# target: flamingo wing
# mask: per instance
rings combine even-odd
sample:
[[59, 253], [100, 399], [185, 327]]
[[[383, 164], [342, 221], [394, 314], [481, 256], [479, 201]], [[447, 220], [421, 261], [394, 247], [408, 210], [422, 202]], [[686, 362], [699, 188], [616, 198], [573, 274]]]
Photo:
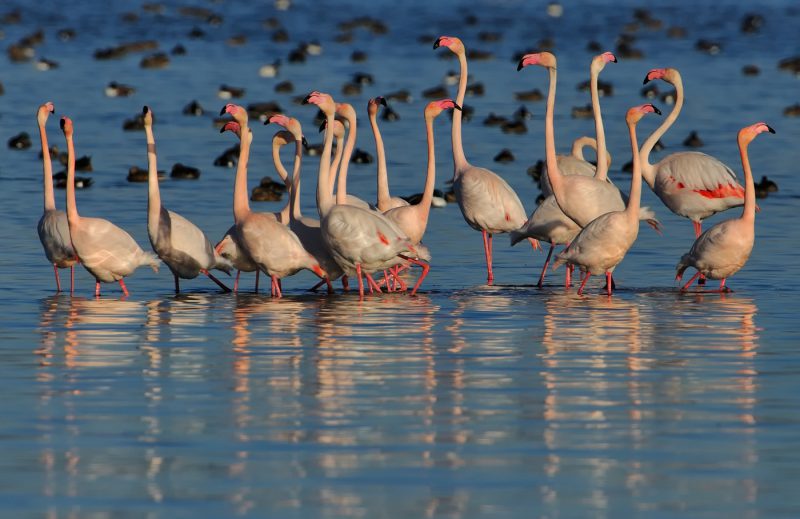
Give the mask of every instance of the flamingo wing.
[[670, 155], [658, 163], [658, 170], [656, 182], [663, 188], [670, 191], [679, 191], [687, 189], [699, 194], [705, 198], [714, 199], [734, 197], [744, 199], [744, 189], [738, 182], [733, 170], [717, 159], [704, 153], [698, 152], [682, 152]]
[[515, 230], [528, 219], [519, 197], [506, 181], [494, 173], [483, 168], [475, 167], [463, 173], [458, 179], [454, 187], [460, 195], [458, 201], [467, 222], [474, 228], [478, 230], [485, 230], [491, 233], [509, 232]]

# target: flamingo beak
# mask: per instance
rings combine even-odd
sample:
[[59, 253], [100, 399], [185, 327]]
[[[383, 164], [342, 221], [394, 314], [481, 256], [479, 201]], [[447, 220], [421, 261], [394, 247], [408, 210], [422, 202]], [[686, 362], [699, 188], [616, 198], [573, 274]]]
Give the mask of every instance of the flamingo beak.
[[377, 99], [379, 103], [385, 107], [388, 107], [388, 105], [384, 97], [378, 97]]
[[765, 125], [770, 133], [774, 134], [776, 133], [774, 129], [768, 125]]
[[323, 132], [326, 129], [327, 125], [327, 120], [324, 120], [319, 127], [319, 133]]
[[142, 114], [145, 115], [148, 113], [149, 109], [150, 108], [146, 105], [144, 105], [142, 110]]
[[227, 106], [222, 108], [219, 115], [221, 116], [225, 114], [226, 112], [226, 110]]
[[309, 104], [309, 99], [310, 101], [311, 94], [308, 94], [301, 102], [301, 104], [306, 105], [304, 104]]
[[305, 150], [308, 151], [309, 147], [309, 144], [305, 136], [302, 136], [302, 144]]
[[433, 45], [433, 49], [435, 49], [439, 48], [440, 44], [441, 38], [437, 38]]

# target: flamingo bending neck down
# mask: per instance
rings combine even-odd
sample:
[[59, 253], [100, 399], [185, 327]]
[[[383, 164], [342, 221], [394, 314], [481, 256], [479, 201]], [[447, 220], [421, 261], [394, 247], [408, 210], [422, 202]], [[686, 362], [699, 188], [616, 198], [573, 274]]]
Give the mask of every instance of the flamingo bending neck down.
[[303, 269], [309, 269], [321, 278], [327, 277], [325, 273], [316, 261], [302, 246], [296, 235], [286, 226], [279, 222], [273, 213], [257, 213], [250, 210], [247, 194], [247, 166], [252, 137], [248, 124], [248, 117], [245, 109], [235, 104], [227, 104], [221, 111], [221, 115], [228, 112], [235, 121], [225, 125], [222, 130], [230, 130], [240, 138], [240, 155], [237, 168], [234, 190], [234, 210], [235, 230], [233, 236], [236, 245], [244, 251], [255, 264], [271, 278], [271, 294], [275, 297], [282, 297], [282, 292], [279, 280]]
[[553, 265], [555, 270], [562, 262], [578, 266], [586, 274], [577, 293], [581, 295], [591, 274], [605, 274], [607, 294], [611, 297], [612, 289], [611, 270], [620, 263], [638, 236], [639, 222], [639, 210], [642, 178], [636, 133], [636, 124], [647, 113], [661, 113], [651, 103], [628, 109], [626, 120], [629, 130], [633, 159], [633, 172], [631, 180], [630, 196], [625, 210], [606, 213], [598, 217], [583, 228], [566, 250], [559, 253]]
[[380, 96], [368, 100], [368, 117], [376, 144], [377, 164], [377, 197], [376, 206], [379, 211], [384, 213], [394, 208], [408, 206], [409, 202], [399, 197], [392, 197], [389, 190], [387, 164], [383, 140], [377, 122], [377, 113], [380, 105], [387, 106], [386, 99]]
[[67, 117], [62, 117], [60, 123], [61, 128], [66, 138], [68, 153], [66, 199], [68, 221], [71, 241], [81, 263], [96, 278], [95, 295], [100, 296], [100, 282], [118, 282], [125, 296], [129, 295], [123, 279], [134, 272], [139, 266], [148, 265], [157, 273], [160, 261], [154, 254], [143, 251], [129, 234], [106, 219], [82, 217], [78, 214], [75, 193], [74, 179], [75, 175], [75, 156], [73, 138], [73, 122]]
[[692, 151], [673, 153], [655, 164], [650, 164], [649, 156], [654, 146], [678, 118], [684, 102], [684, 92], [681, 76], [677, 69], [671, 68], [652, 69], [643, 80], [644, 84], [656, 79], [660, 79], [674, 86], [676, 93], [675, 106], [663, 122], [643, 143], [641, 149], [643, 176], [644, 180], [671, 211], [692, 221], [696, 238], [702, 233], [702, 220], [714, 214], [744, 204], [745, 190], [737, 181], [735, 173], [727, 166], [717, 159], [704, 153]]
[[[453, 190], [465, 221], [474, 229], [482, 232], [487, 269], [487, 283], [491, 285], [494, 278], [492, 268], [492, 234], [515, 231], [527, 221], [525, 210], [518, 196], [505, 180], [490, 170], [469, 164], [465, 156], [461, 135], [462, 113], [459, 109], [453, 112], [451, 135], [454, 167]], [[466, 91], [468, 72], [465, 47], [459, 38], [441, 35], [434, 44], [432, 48], [446, 47], [457, 56], [460, 64], [460, 76], [456, 104], [462, 107]], [[529, 239], [535, 250], [540, 248], [538, 241]]]
[[38, 234], [48, 260], [53, 266], [56, 283], [57, 292], [61, 291], [60, 277], [58, 272], [58, 268], [70, 268], [70, 293], [74, 292], [74, 267], [77, 257], [70, 239], [69, 226], [66, 212], [56, 209], [53, 182], [52, 166], [45, 126], [50, 114], [55, 112], [53, 102], [46, 102], [38, 107], [37, 114], [37, 120], [42, 150], [44, 191], [44, 210], [37, 227]]
[[232, 264], [217, 253], [203, 232], [191, 222], [182, 216], [163, 207], [161, 201], [157, 172], [157, 155], [152, 126], [153, 122], [153, 115], [149, 106], [143, 106], [143, 119], [147, 145], [148, 167], [148, 215], [147, 222], [149, 239], [154, 250], [158, 256], [168, 267], [174, 276], [175, 292], [180, 293], [179, 279], [193, 279], [201, 273], [205, 275], [225, 291], [230, 293], [230, 289], [209, 272], [210, 269], [219, 269], [230, 275]]
[[685, 270], [690, 267], [697, 269], [697, 273], [680, 289], [684, 291], [702, 274], [708, 278], [720, 280], [719, 292], [730, 291], [725, 285], [726, 279], [740, 270], [748, 260], [752, 250], [755, 236], [754, 227], [756, 208], [754, 182], [748, 155], [748, 145], [759, 134], [765, 132], [776, 133], [773, 129], [764, 123], [760, 122], [739, 130], [737, 139], [745, 180], [745, 188], [744, 207], [741, 216], [718, 223], [707, 230], [696, 239], [689, 252], [682, 256], [676, 267], [677, 273], [676, 280], [680, 281]]
[[[370, 274], [391, 267], [404, 260], [423, 265], [416, 257], [416, 250], [408, 238], [393, 222], [377, 212], [341, 203], [334, 203], [332, 194], [329, 189], [330, 161], [333, 136], [333, 123], [337, 105], [329, 94], [314, 91], [303, 100], [304, 104], [315, 104], [325, 114], [327, 122], [323, 151], [320, 161], [317, 191], [317, 201], [323, 238], [336, 262], [348, 276], [357, 276], [360, 298], [364, 296], [363, 276], [367, 278], [370, 290], [381, 291]], [[416, 292], [419, 282], [411, 294]]]

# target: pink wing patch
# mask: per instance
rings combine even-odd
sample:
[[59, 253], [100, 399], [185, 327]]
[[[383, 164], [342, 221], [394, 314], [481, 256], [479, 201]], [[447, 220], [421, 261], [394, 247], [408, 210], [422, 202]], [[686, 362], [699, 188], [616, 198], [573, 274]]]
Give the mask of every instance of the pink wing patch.
[[379, 232], [378, 233], [378, 237], [381, 242], [385, 245], [389, 245], [390, 243], [386, 236], [383, 233]]
[[729, 184], [725, 185], [719, 184], [717, 188], [713, 190], [702, 190], [694, 189], [695, 192], [706, 198], [712, 199], [733, 197], [738, 198], [744, 198], [745, 193], [744, 188], [735, 184]]

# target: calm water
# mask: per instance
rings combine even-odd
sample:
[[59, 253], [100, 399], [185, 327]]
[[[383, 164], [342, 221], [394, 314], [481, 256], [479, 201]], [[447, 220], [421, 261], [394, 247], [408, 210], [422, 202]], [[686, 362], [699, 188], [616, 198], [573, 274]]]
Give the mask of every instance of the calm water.
[[[455, 204], [433, 212], [426, 241], [434, 257], [431, 272], [418, 298], [309, 295], [310, 273], [285, 280], [282, 301], [248, 293], [221, 295], [208, 280], [184, 281], [185, 294], [174, 296], [170, 274], [141, 270], [128, 280], [131, 297], [123, 301], [113, 285], [95, 300], [91, 276], [78, 269], [76, 296], [58, 295], [34, 229], [42, 210], [35, 108], [46, 99], [74, 120], [77, 154], [92, 154], [94, 186], [77, 194], [82, 214], [112, 218], [146, 247], [146, 186], [125, 181], [128, 166], [146, 164], [144, 135], [120, 129], [146, 103], [155, 111], [160, 169], [179, 161], [202, 169], [199, 181], [163, 181], [162, 201], [218, 238], [230, 224], [233, 171], [210, 164], [233, 140], [217, 133], [210, 120], [224, 103], [215, 94], [222, 82], [248, 89], [242, 103], [275, 100], [304, 123], [309, 139], [317, 142], [312, 109], [292, 104], [292, 97], [318, 88], [354, 104], [363, 118], [367, 98], [406, 87], [415, 97], [410, 104], [392, 103], [401, 121], [383, 124], [393, 193], [420, 192], [425, 162], [421, 91], [438, 84], [456, 63], [430, 47], [438, 34], [458, 34], [470, 48], [492, 51], [496, 59], [471, 62], [470, 74], [487, 87], [485, 96], [466, 98], [476, 115], [463, 131], [470, 160], [493, 168], [515, 186], [529, 211], [538, 192], [524, 170], [543, 155], [543, 102], [525, 104], [534, 113], [527, 135], [506, 135], [480, 124], [489, 111], [508, 116], [520, 106], [511, 93], [547, 86], [544, 70], [516, 71], [511, 56], [551, 36], [559, 60], [556, 139], [563, 152], [575, 136], [593, 133], [592, 121], [570, 118], [570, 107], [588, 104], [588, 94], [574, 88], [587, 76], [590, 39], [613, 51], [617, 35], [632, 18], [633, 1], [567, 5], [563, 18], [551, 19], [528, 1], [472, 2], [478, 24], [467, 25], [464, 10], [457, 2], [378, 2], [366, 11], [359, 2], [297, 2], [288, 12], [242, 2], [196, 3], [225, 17], [220, 26], [178, 15], [178, 4], [166, 3], [163, 15], [145, 13], [140, 3], [83, 2], [65, 9], [58, 3], [4, 2], [1, 14], [19, 7], [23, 23], [0, 25], [6, 47], [41, 26], [46, 35], [36, 54], [60, 62], [60, 68], [46, 72], [1, 58], [5, 93], [0, 99], [0, 240], [5, 246], [0, 258], [0, 394], [0, 516], [17, 518], [196, 517], [547, 517], [798, 517], [800, 365], [795, 309], [799, 305], [796, 245], [800, 119], [781, 116], [784, 107], [798, 102], [798, 79], [777, 69], [777, 61], [797, 53], [800, 11], [790, 0], [759, 3], [765, 23], [759, 34], [744, 36], [738, 28], [747, 10], [731, 0], [703, 8], [690, 1], [652, 10], [655, 17], [688, 30], [686, 39], [667, 39], [664, 30], [640, 30], [633, 45], [646, 56], [609, 65], [600, 79], [614, 83], [614, 95], [601, 101], [618, 185], [628, 184], [618, 167], [629, 158], [624, 110], [640, 102], [641, 80], [650, 68], [673, 65], [683, 73], [687, 99], [684, 112], [663, 141], [674, 152], [692, 129], [698, 131], [708, 151], [741, 172], [735, 141], [737, 129], [763, 119], [778, 131], [758, 138], [750, 147], [754, 173], [775, 179], [781, 191], [760, 202], [756, 247], [747, 266], [729, 281], [734, 294], [678, 294], [673, 281], [675, 262], [691, 246], [691, 224], [669, 213], [649, 190], [643, 195], [665, 224], [664, 237], [646, 230], [615, 274], [619, 289], [612, 299], [599, 295], [600, 280], [582, 298], [559, 287], [560, 271], [542, 291], [532, 287], [545, 256], [496, 238], [494, 287], [486, 287], [480, 235], [466, 227]], [[140, 53], [109, 62], [92, 60], [93, 50], [147, 37], [157, 39], [165, 51], [182, 42], [189, 52], [164, 70], [139, 69]], [[287, 54], [299, 41], [320, 40], [324, 52], [302, 64], [284, 64], [277, 79], [259, 78], [257, 68]], [[391, 31], [382, 37], [357, 28], [352, 44], [334, 43], [337, 22], [364, 15], [382, 17]], [[272, 171], [268, 143], [274, 130], [256, 125], [250, 182]], [[436, 121], [438, 186], [443, 187], [452, 170], [448, 121]], [[352, 192], [374, 199], [374, 165], [351, 167]], [[340, 86], [357, 70], [374, 74], [375, 83], [358, 96], [343, 97]], [[316, 159], [306, 157], [303, 211], [312, 214]], [[261, 22], [276, 16], [290, 34], [291, 43], [274, 43]], [[138, 88], [131, 98], [108, 99], [102, 91], [112, 79]], [[10, 151], [4, 142], [22, 130], [31, 134], [35, 145], [26, 151]], [[714, 57], [693, 49], [698, 38], [719, 41], [723, 51]], [[181, 108], [195, 98], [209, 111], [199, 119], [182, 115]], [[49, 140], [64, 149], [56, 117], [50, 117]], [[491, 162], [503, 147], [518, 156], [510, 165]], [[55, 32], [68, 26], [78, 31], [75, 40], [60, 43]], [[502, 31], [500, 42], [480, 42], [480, 31]], [[292, 80], [294, 94], [274, 94], [274, 84]], [[365, 124], [357, 146], [374, 151]], [[640, 124], [641, 139], [659, 123], [653, 117]], [[356, 48], [370, 54], [365, 64], [349, 61]], [[762, 68], [755, 78], [740, 74], [746, 63]], [[242, 33], [248, 43], [235, 48], [224, 41]], [[137, 24], [119, 21], [128, 10], [141, 14]], [[207, 32], [201, 40], [186, 37], [194, 26]]]

